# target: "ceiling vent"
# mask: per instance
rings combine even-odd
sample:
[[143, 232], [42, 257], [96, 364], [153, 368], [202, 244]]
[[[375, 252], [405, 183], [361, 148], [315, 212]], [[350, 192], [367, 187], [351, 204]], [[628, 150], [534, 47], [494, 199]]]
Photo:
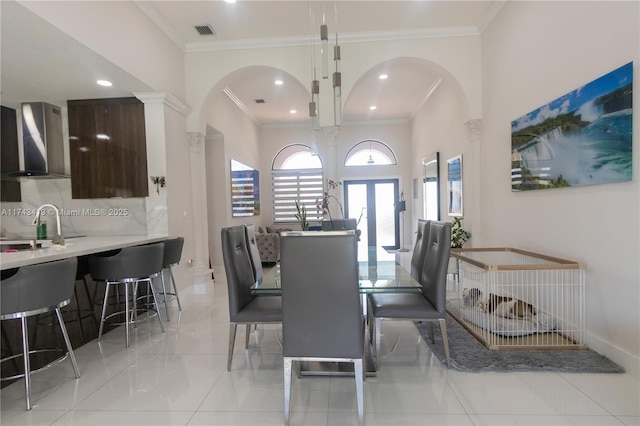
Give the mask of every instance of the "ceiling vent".
[[216, 34], [211, 25], [207, 24], [203, 25], [196, 25], [195, 28], [198, 33], [202, 36], [207, 36]]
[[255, 99], [255, 103], [258, 104], [264, 104], [265, 102], [265, 100], [263, 99]]

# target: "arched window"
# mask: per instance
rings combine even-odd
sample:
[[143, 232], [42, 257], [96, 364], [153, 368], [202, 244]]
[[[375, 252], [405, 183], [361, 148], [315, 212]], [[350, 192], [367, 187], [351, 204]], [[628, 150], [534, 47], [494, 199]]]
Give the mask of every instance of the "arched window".
[[397, 164], [397, 158], [391, 149], [385, 143], [375, 140], [365, 140], [354, 145], [348, 152], [345, 158], [344, 166], [358, 166], [381, 165], [393, 165]]
[[296, 202], [307, 210], [307, 220], [321, 220], [321, 213], [316, 210], [316, 200], [323, 197], [323, 169], [321, 160], [315, 151], [308, 146], [301, 144], [292, 144], [281, 149], [274, 157], [272, 165], [272, 184], [273, 218], [274, 222], [287, 223], [296, 222], [295, 214], [297, 213]]

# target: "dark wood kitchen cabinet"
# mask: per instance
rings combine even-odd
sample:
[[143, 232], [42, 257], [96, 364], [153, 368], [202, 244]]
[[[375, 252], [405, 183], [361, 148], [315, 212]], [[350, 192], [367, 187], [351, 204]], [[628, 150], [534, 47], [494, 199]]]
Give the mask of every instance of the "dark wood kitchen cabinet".
[[[17, 115], [15, 109], [2, 106], [1, 109], [0, 125], [1, 129], [0, 144], [0, 155], [1, 159], [0, 170], [3, 174], [10, 172], [19, 170], [18, 134], [17, 131]], [[19, 181], [6, 180], [4, 176], [0, 182], [0, 201], [13, 201], [17, 202], [21, 201], [21, 187]]]
[[144, 104], [136, 98], [111, 98], [109, 99], [75, 100], [68, 101], [68, 109], [71, 173], [72, 198], [77, 199], [123, 197], [127, 198], [148, 196], [147, 161]]

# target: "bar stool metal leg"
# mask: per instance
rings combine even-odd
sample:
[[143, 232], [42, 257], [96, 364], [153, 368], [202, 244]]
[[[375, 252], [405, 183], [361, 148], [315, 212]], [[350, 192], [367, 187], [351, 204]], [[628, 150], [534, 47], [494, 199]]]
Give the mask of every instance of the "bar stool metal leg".
[[26, 398], [26, 410], [31, 410], [31, 395], [30, 354], [28, 338], [28, 334], [27, 317], [22, 317], [21, 320], [22, 335], [23, 351], [24, 373], [25, 392]]
[[74, 371], [76, 378], [80, 378], [80, 374], [76, 359], [72, 347], [68, 334], [60, 309], [56, 307], [56, 313], [67, 349]]
[[105, 282], [105, 293], [103, 302], [103, 306], [101, 316], [98, 335], [97, 341], [100, 342], [102, 337], [103, 329], [106, 317], [106, 312], [108, 303], [109, 291], [110, 284], [109, 282]]
[[178, 305], [179, 311], [182, 311], [180, 300], [177, 289], [176, 284], [175, 278], [171, 268], [169, 268], [169, 270], [171, 281], [173, 284], [173, 288], [174, 292]]

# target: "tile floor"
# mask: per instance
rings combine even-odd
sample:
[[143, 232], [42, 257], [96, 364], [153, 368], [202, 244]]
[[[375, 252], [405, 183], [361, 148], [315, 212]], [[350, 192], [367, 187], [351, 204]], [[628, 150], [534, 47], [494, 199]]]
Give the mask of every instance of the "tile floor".
[[[23, 382], [19, 381], [1, 390], [1, 425], [283, 425], [283, 370], [279, 326], [261, 326], [251, 339], [249, 350], [244, 349], [243, 332], [239, 333], [231, 372], [226, 371], [228, 320], [226, 282], [220, 272], [214, 285], [181, 285], [183, 312], [178, 316], [175, 301], [172, 305], [174, 313], [164, 335], [155, 321], [139, 325], [129, 349], [124, 348], [124, 334], [120, 328], [108, 333], [100, 344], [93, 340], [75, 351], [83, 377], [75, 380], [68, 360], [33, 377], [33, 411], [25, 412]], [[446, 369], [430, 352], [411, 323], [391, 321], [383, 323], [383, 354], [379, 374], [365, 381], [365, 425], [640, 425], [640, 381], [630, 375], [534, 373], [465, 373]], [[357, 425], [354, 381], [349, 378], [304, 377], [293, 381], [291, 425]]]

